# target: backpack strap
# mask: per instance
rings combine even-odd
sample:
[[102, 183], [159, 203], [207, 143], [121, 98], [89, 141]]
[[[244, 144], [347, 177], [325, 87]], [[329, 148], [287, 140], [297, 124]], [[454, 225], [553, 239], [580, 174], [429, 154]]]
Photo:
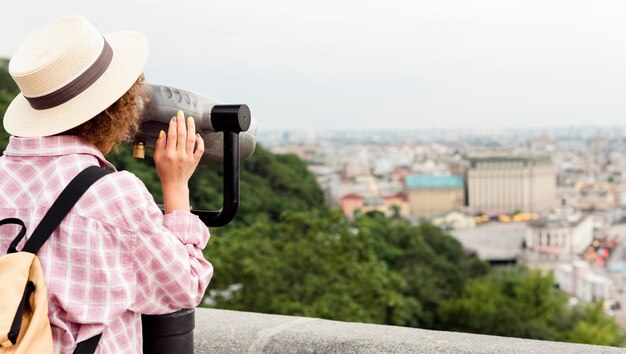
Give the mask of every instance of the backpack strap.
[[[23, 252], [28, 252], [36, 254], [69, 212], [86, 191], [98, 180], [111, 172], [97, 166], [90, 166], [82, 171], [70, 181], [68, 185], [57, 198], [22, 249]], [[26, 301], [29, 297], [29, 295], [34, 289], [32, 282], [28, 282], [27, 286], [9, 334], [9, 338], [15, 345], [21, 324], [22, 314]], [[17, 252], [17, 246], [26, 234], [26, 228], [24, 222], [17, 218], [7, 218], [0, 221], [0, 226], [8, 224], [13, 224], [21, 226], [20, 230], [17, 236], [11, 243], [7, 253], [13, 253]], [[79, 343], [73, 353], [76, 354], [93, 354], [97, 347], [102, 334], [99, 334]]]
[[8, 224], [15, 224], [19, 226], [21, 226], [21, 228], [18, 234], [10, 244], [8, 249], [6, 254], [18, 252], [16, 248], [19, 243], [25, 235], [26, 229], [26, 227], [24, 223], [21, 219], [15, 218], [5, 218], [7, 219], [0, 220], [0, 226]]
[[[111, 172], [103, 169], [97, 166], [91, 166], [80, 172], [68, 185], [53, 204], [40, 223], [29, 240], [21, 251], [36, 253], [48, 239], [52, 233], [71, 209], [88, 188], [100, 178]], [[26, 229], [24, 222], [17, 218], [7, 218], [0, 221], [0, 226], [7, 224], [15, 224], [21, 227], [20, 231], [9, 246], [7, 253], [13, 253], [18, 252], [17, 246], [25, 235]]]
[[36, 254], [80, 198], [88, 189], [95, 182], [106, 175], [111, 172], [97, 166], [90, 166], [73, 178], [65, 189], [61, 193], [40, 222], [29, 239], [24, 246], [22, 251], [28, 252]]
[[92, 354], [94, 353], [96, 349], [102, 334], [98, 334], [90, 338], [79, 343], [78, 344], [73, 353], [74, 354]]

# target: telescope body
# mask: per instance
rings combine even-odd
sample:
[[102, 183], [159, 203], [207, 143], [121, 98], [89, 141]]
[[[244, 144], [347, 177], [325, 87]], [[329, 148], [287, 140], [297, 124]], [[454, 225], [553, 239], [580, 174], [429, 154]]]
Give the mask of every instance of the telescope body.
[[205, 144], [205, 149], [200, 164], [217, 163], [223, 162], [223, 144], [224, 138], [223, 131], [239, 132], [239, 148], [241, 160], [248, 158], [254, 153], [256, 142], [256, 133], [257, 125], [256, 120], [252, 118], [249, 108], [245, 105], [238, 105], [224, 104], [213, 98], [201, 95], [190, 91], [168, 86], [145, 83], [149, 96], [148, 102], [144, 104], [143, 114], [139, 130], [135, 138], [135, 142], [140, 142], [153, 148], [161, 130], [167, 132], [170, 120], [176, 115], [177, 111], [182, 110], [186, 115], [194, 118], [197, 133], [201, 135]]

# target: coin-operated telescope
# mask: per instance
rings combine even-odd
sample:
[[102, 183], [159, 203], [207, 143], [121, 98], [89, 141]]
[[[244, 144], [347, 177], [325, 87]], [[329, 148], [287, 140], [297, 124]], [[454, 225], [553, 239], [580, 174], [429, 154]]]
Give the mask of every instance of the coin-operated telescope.
[[[145, 155], [145, 147], [154, 147], [161, 130], [167, 131], [171, 119], [179, 110], [194, 118], [197, 131], [203, 138], [206, 148], [199, 164], [223, 163], [223, 207], [218, 211], [191, 210], [209, 227], [218, 227], [226, 225], [236, 216], [239, 204], [239, 190], [240, 160], [250, 157], [255, 150], [256, 140], [255, 136], [257, 127], [256, 120], [252, 118], [248, 106], [244, 104], [224, 104], [212, 98], [188, 91], [169, 86], [146, 84], [150, 99], [145, 103], [140, 127], [135, 139], [134, 157], [142, 159]], [[195, 326], [195, 309], [184, 309], [171, 314], [161, 315], [142, 315], [144, 352], [148, 354], [161, 353], [190, 354], [194, 353], [193, 340], [193, 330]]]
[[248, 106], [244, 104], [224, 104], [212, 98], [189, 91], [162, 85], [146, 84], [149, 94], [149, 100], [145, 106], [139, 131], [135, 138], [135, 144], [134, 157], [143, 158], [145, 151], [145, 147], [154, 147], [160, 131], [167, 131], [171, 118], [176, 115], [177, 111], [182, 110], [186, 115], [194, 118], [197, 131], [203, 138], [205, 145], [205, 150], [199, 164], [222, 163], [224, 167], [224, 201], [222, 209], [216, 212], [192, 210], [208, 226], [215, 227], [224, 226], [233, 219], [237, 212], [239, 203], [239, 161], [251, 156], [255, 150], [257, 125], [256, 120], [252, 118]]

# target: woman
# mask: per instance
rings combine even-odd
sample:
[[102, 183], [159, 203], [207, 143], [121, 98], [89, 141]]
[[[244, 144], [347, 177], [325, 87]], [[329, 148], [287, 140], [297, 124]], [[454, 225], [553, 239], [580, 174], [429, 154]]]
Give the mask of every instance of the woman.
[[[211, 264], [204, 259], [202, 251], [210, 237], [206, 226], [190, 212], [188, 181], [198, 164], [204, 148], [201, 137], [195, 133], [193, 118], [186, 121], [181, 111], [170, 123], [168, 133], [162, 131], [155, 148], [154, 160], [163, 188], [165, 215], [160, 210], [141, 181], [131, 173], [123, 171], [110, 174], [96, 182], [79, 201], [38, 253], [45, 275], [49, 299], [49, 314], [56, 353], [72, 353], [77, 343], [102, 333], [96, 353], [140, 353], [142, 346], [140, 314], [161, 314], [196, 306], [201, 300], [213, 272]], [[10, 104], [3, 119], [4, 128], [12, 135], [0, 163], [0, 218], [17, 217], [23, 220], [31, 233], [69, 181], [86, 167], [94, 165], [116, 169], [103, 157], [117, 144], [132, 137], [137, 129], [145, 95], [142, 74], [148, 51], [147, 43], [143, 35], [133, 32], [116, 32], [102, 36], [84, 17], [70, 16], [54, 21], [33, 34], [20, 46], [10, 62], [9, 71], [22, 91]], [[16, 227], [4, 226], [0, 228], [0, 255], [4, 254], [17, 231]]]

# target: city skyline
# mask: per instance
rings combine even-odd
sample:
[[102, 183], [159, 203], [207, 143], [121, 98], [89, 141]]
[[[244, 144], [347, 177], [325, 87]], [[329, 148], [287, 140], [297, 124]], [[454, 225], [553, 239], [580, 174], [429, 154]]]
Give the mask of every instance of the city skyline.
[[626, 328], [624, 285], [626, 254], [622, 249], [626, 239], [626, 137], [624, 129], [564, 129], [550, 134], [535, 134], [458, 136], [448, 140], [445, 135], [430, 134], [431, 139], [403, 138], [411, 135], [405, 132], [347, 133], [312, 134], [304, 139], [296, 133], [264, 135], [272, 152], [279, 154], [294, 154], [307, 163], [307, 168], [316, 177], [328, 203], [341, 209], [348, 220], [357, 220], [360, 216], [374, 212], [420, 224], [426, 221], [444, 229], [462, 244], [465, 250], [496, 266], [522, 264], [526, 267], [554, 272], [554, 283], [571, 297], [570, 301], [596, 302], [603, 299], [605, 312], [615, 317], [621, 327]]
[[84, 14], [103, 33], [121, 30], [133, 30], [145, 33], [151, 45], [151, 53], [146, 68], [147, 81], [189, 89], [233, 103], [247, 103], [259, 121], [259, 130], [311, 130], [450, 129], [478, 126], [488, 128], [575, 126], [610, 126], [626, 124], [626, 69], [626, 45], [619, 35], [626, 32], [626, 4], [615, 0], [599, 2], [554, 0], [546, 1], [445, 0], [441, 1], [341, 1], [291, 2], [276, 0], [261, 3], [250, 1], [178, 2], [174, 5], [160, 0], [111, 1], [101, 6], [73, 0], [54, 2], [11, 2], [0, 0], [0, 5], [11, 13], [0, 25], [0, 32], [7, 34], [0, 38], [0, 57], [9, 57], [26, 36], [53, 19], [70, 14]]

